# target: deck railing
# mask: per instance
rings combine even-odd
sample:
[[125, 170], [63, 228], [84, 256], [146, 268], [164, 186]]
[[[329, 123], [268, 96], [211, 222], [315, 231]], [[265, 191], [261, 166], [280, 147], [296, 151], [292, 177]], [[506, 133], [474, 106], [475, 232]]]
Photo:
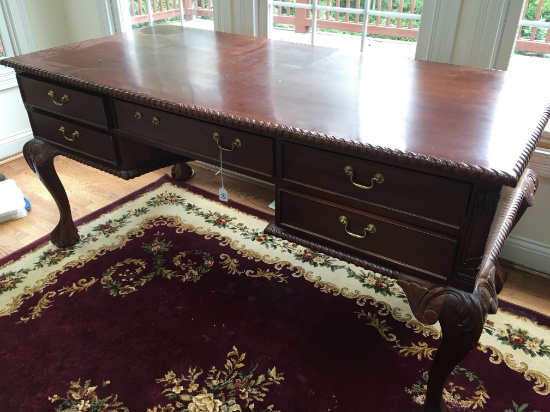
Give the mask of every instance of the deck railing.
[[516, 50], [537, 53], [550, 54], [550, 0], [538, 0], [538, 2], [534, 0], [526, 0], [518, 33], [518, 37], [516, 41]]
[[[393, 37], [413, 39], [418, 38], [419, 16], [421, 11], [416, 0], [370, 0], [369, 9], [369, 19], [367, 31], [370, 34], [384, 35]], [[362, 33], [363, 12], [365, 8], [364, 0], [343, 0], [335, 3], [339, 11], [317, 10], [316, 23], [316, 28], [356, 33]], [[273, 15], [273, 24], [293, 25], [297, 33], [307, 33], [313, 25], [312, 11], [304, 9], [294, 9], [287, 6], [277, 5]], [[316, 0], [318, 6], [335, 6], [331, 0]], [[380, 12], [388, 12], [400, 17], [390, 17], [380, 16]], [[295, 3], [311, 4], [311, 0], [296, 0]], [[357, 13], [352, 12], [355, 8]]]
[[213, 0], [129, 0], [130, 6], [130, 12], [132, 25], [139, 25], [145, 23], [153, 23], [162, 20], [178, 18], [182, 18], [187, 21], [192, 20], [195, 16], [206, 17], [213, 17]]
[[[418, 39], [419, 16], [422, 10], [422, 0], [368, 0], [369, 4], [369, 22], [366, 29], [369, 34], [382, 35], [399, 38]], [[152, 23], [161, 20], [179, 18], [189, 21], [196, 17], [213, 18], [213, 0], [129, 0], [132, 24]], [[515, 49], [527, 52], [550, 54], [550, 0], [527, 0], [524, 8]], [[316, 23], [317, 28], [361, 34], [364, 4], [365, 0], [315, 0], [319, 6], [335, 6], [341, 10], [335, 11], [317, 10]], [[273, 8], [273, 21], [275, 25], [291, 27], [298, 33], [306, 33], [314, 25], [310, 10], [279, 5]], [[311, 0], [295, 0], [295, 3], [311, 4]], [[388, 12], [391, 16], [381, 16], [381, 12]], [[355, 9], [361, 12], [357, 13], [344, 9]]]

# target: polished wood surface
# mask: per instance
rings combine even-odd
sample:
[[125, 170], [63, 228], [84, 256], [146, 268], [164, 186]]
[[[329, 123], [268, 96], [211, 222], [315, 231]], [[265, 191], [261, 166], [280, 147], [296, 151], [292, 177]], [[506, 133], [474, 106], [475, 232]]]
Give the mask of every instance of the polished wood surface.
[[[133, 32], [70, 45], [9, 59], [5, 64], [21, 68], [27, 66], [38, 75], [68, 81], [73, 85], [123, 98], [131, 98], [133, 92], [140, 99], [163, 109], [239, 126], [241, 117], [256, 122], [258, 129], [300, 137], [306, 131], [352, 141], [373, 151], [386, 162], [403, 163], [412, 168], [427, 170], [435, 169], [451, 175], [456, 171], [492, 175], [500, 182], [513, 186], [521, 175], [529, 156], [523, 149], [536, 143], [542, 118], [549, 116], [550, 84], [543, 74], [529, 73], [529, 79], [524, 72], [503, 72], [424, 62], [399, 58], [384, 58], [346, 51], [184, 28], [180, 33], [162, 36], [154, 36]], [[527, 84], [535, 85], [540, 93], [529, 94], [529, 105], [518, 104], [516, 100], [527, 92]], [[171, 63], [159, 65], [160, 59]]]

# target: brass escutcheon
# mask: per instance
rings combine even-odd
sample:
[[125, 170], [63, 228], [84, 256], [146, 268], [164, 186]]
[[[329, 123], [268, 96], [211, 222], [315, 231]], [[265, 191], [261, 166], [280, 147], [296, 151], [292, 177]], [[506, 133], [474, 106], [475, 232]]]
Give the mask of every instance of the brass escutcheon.
[[351, 166], [347, 165], [344, 169], [345, 174], [349, 176], [350, 178], [351, 183], [355, 186], [361, 189], [369, 190], [373, 188], [375, 184], [375, 183], [380, 184], [384, 183], [384, 178], [382, 174], [378, 173], [375, 174], [371, 179], [371, 185], [367, 186], [354, 182], [353, 179], [354, 170]]
[[49, 90], [48, 92], [48, 96], [51, 98], [53, 103], [58, 106], [61, 106], [69, 102], [69, 98], [67, 94], [65, 94], [61, 97], [60, 102], [56, 101], [55, 98], [55, 93], [53, 90]]
[[231, 148], [226, 148], [222, 146], [221, 141], [222, 140], [221, 136], [218, 132], [214, 132], [213, 134], [213, 138], [216, 142], [218, 146], [219, 149], [225, 151], [232, 151], [236, 149], [237, 148], [241, 147], [241, 143], [240, 139], [236, 138], [231, 144]]
[[75, 139], [79, 137], [79, 132], [76, 130], [74, 130], [70, 137], [67, 137], [65, 134], [65, 130], [64, 126], [61, 126], [59, 129], [63, 136], [66, 140], [71, 142], [75, 141]]
[[359, 239], [365, 238], [368, 234], [372, 234], [376, 233], [376, 228], [373, 224], [369, 224], [364, 228], [364, 232], [363, 235], [359, 235], [352, 232], [348, 230], [348, 222], [349, 222], [347, 217], [343, 215], [339, 217], [339, 222], [345, 226], [345, 232], [349, 235], [356, 238], [361, 238]]

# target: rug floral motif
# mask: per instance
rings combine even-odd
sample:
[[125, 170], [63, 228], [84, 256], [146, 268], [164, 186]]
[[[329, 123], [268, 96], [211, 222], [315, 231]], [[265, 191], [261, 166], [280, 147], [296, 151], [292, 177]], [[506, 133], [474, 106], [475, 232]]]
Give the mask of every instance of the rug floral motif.
[[[94, 297], [107, 296], [114, 309], [121, 305], [138, 304], [171, 313], [176, 309], [164, 309], [146, 295], [159, 296], [183, 287], [182, 295], [202, 285], [213, 294], [217, 286], [209, 284], [215, 273], [256, 291], [268, 284], [277, 288], [260, 296], [277, 303], [277, 293], [295, 297], [295, 290], [313, 293], [328, 305], [348, 305], [341, 312], [349, 314], [357, 329], [371, 331], [393, 360], [374, 368], [376, 380], [368, 378], [369, 372], [353, 379], [365, 379], [374, 390], [390, 375], [404, 375], [398, 386], [400, 405], [385, 410], [406, 410], [424, 402], [429, 366], [441, 338], [439, 327], [420, 324], [412, 315], [405, 295], [394, 280], [264, 233], [266, 221], [244, 208], [231, 208], [184, 187], [165, 182], [80, 226], [81, 241], [71, 248], [58, 249], [47, 242], [16, 258], [0, 260], [0, 317], [10, 321], [13, 327], [32, 331], [48, 318], [58, 316], [67, 304], [76, 310]], [[233, 336], [239, 343], [224, 341], [225, 355], [201, 352], [202, 364], [181, 360], [150, 378], [149, 386], [140, 392], [149, 402], [138, 409], [128, 407], [130, 390], [122, 391], [110, 376], [74, 375], [44, 397], [55, 411], [102, 411], [207, 412], [321, 410], [295, 408], [285, 395], [301, 389], [300, 382], [309, 388], [301, 400], [317, 398], [305, 371], [293, 371], [284, 353], [259, 355], [256, 347], [245, 347], [249, 339], [224, 331], [212, 336]], [[537, 322], [511, 307], [488, 318], [478, 346], [452, 373], [445, 391], [445, 400], [455, 411], [470, 410], [529, 412], [549, 410], [550, 376], [550, 322]], [[295, 314], [314, 330], [323, 325], [313, 319], [323, 304], [308, 308], [306, 304]], [[517, 391], [501, 389], [496, 374], [505, 374]], [[353, 397], [359, 405], [356, 410], [368, 410], [369, 400], [356, 393]], [[194, 330], [182, 330], [173, 336], [185, 343]], [[334, 391], [332, 410], [347, 410]], [[250, 315], [234, 325], [255, 322], [255, 315]], [[230, 295], [236, 307], [246, 303], [234, 300], [234, 290], [222, 291]], [[205, 347], [214, 339], [204, 332]], [[119, 254], [132, 244], [132, 254]], [[0, 383], [0, 397], [9, 385]], [[95, 317], [88, 311], [82, 317], [89, 320]], [[375, 345], [371, 336], [363, 347]], [[329, 366], [330, 353], [321, 355]], [[291, 330], [287, 325], [279, 325], [281, 331]], [[204, 303], [202, 298], [196, 297], [196, 306]], [[11, 377], [0, 372], [0, 381]], [[259, 363], [250, 355], [251, 351], [260, 358]], [[217, 302], [208, 302], [204, 307], [216, 306]], [[0, 348], [0, 356], [11, 356]], [[325, 317], [329, 319], [333, 310], [327, 310]], [[184, 245], [179, 239], [193, 239]], [[334, 370], [342, 371], [343, 366], [335, 365]], [[334, 385], [341, 377], [333, 375]]]

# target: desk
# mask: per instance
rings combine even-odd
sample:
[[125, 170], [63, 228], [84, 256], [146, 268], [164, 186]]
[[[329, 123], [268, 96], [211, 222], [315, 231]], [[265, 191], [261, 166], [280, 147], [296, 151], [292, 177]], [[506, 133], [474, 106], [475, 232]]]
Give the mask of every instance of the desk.
[[526, 167], [550, 114], [550, 88], [547, 81], [530, 72], [528, 80], [520, 73], [492, 71], [349, 52], [183, 28], [172, 35], [121, 34], [2, 60], [2, 64], [15, 69], [35, 137], [24, 146], [24, 156], [49, 190], [59, 207], [60, 221], [50, 236], [53, 244], [66, 248], [80, 239], [72, 219], [68, 198], [53, 166], [53, 157], [63, 155], [127, 179], [173, 163], [173, 176], [187, 180], [193, 173], [185, 162], [192, 159], [218, 164], [221, 149], [226, 168], [276, 184], [276, 214], [266, 231], [395, 278], [406, 293], [415, 316], [424, 323], [440, 322], [444, 336], [431, 368], [424, 411], [448, 410], [442, 399], [443, 386], [450, 372], [478, 341], [487, 314], [497, 312], [497, 293], [506, 277], [496, 261], [503, 242], [527, 206], [532, 204], [537, 184], [536, 175]]

